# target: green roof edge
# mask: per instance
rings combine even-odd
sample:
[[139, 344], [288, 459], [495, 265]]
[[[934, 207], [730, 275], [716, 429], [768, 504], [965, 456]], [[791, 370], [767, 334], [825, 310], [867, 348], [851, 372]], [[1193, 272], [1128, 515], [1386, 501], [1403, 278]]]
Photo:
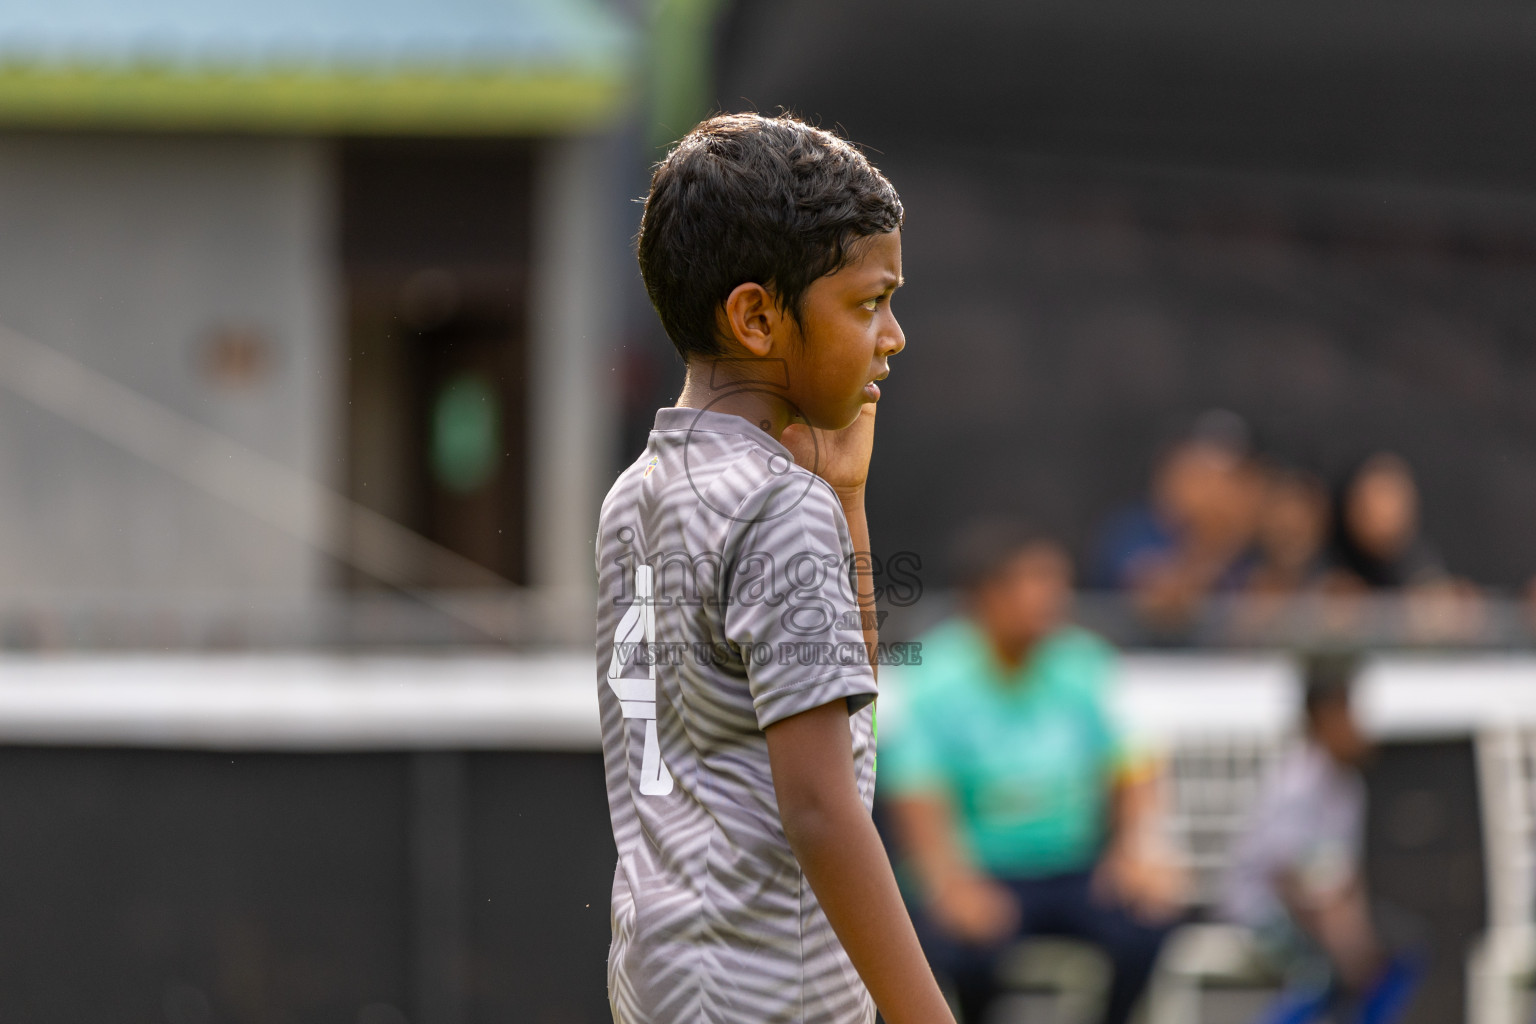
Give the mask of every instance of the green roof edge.
[[712, 32], [724, 6], [723, 0], [656, 0], [652, 13], [649, 62], [650, 109], [646, 135], [654, 151], [664, 152], [710, 112], [713, 73]]
[[169, 70], [150, 67], [107, 69], [0, 64], [0, 127], [362, 134], [571, 134], [602, 129], [618, 118], [629, 99], [629, 77], [622, 68], [592, 70], [469, 69], [451, 72], [409, 69], [377, 73], [340, 71], [274, 70], [252, 73]]

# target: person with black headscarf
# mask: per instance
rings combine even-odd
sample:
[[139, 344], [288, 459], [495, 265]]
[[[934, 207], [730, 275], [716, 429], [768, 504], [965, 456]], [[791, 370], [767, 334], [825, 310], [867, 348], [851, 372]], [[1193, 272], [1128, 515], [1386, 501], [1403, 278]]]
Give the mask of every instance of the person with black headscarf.
[[1448, 574], [1440, 557], [1420, 533], [1418, 489], [1409, 464], [1400, 456], [1386, 451], [1367, 457], [1347, 479], [1337, 504], [1333, 558], [1336, 569], [1371, 590], [1391, 590], [1447, 581]]

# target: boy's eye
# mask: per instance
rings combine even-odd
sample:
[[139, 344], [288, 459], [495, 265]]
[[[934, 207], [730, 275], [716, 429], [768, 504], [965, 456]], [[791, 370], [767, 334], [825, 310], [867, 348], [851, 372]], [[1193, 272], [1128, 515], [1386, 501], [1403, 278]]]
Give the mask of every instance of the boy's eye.
[[880, 300], [879, 296], [863, 301], [860, 306], [870, 312], [877, 311]]

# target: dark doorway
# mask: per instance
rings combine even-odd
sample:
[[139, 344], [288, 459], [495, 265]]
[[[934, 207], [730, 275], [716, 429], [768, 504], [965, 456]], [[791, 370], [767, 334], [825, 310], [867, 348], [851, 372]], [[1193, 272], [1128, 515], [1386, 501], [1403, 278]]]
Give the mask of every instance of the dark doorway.
[[1366, 878], [1382, 916], [1378, 924], [1396, 944], [1410, 943], [1425, 956], [1426, 974], [1405, 1019], [1408, 1024], [1436, 1024], [1461, 1019], [1466, 1005], [1467, 957], [1486, 927], [1487, 886], [1475, 751], [1471, 739], [1447, 739], [1390, 742], [1382, 745], [1367, 774]]
[[[348, 140], [340, 148], [340, 250], [345, 280], [348, 358], [348, 474], [351, 497], [519, 584], [525, 577], [526, 304], [532, 147], [509, 140]], [[421, 580], [424, 585], [452, 584], [446, 580]]]

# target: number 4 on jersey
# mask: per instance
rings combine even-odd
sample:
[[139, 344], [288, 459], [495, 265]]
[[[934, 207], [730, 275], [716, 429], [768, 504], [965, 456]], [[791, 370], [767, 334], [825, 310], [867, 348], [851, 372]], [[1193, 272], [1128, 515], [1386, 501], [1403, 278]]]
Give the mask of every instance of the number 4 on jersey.
[[[635, 599], [622, 617], [616, 629], [607, 682], [621, 703], [623, 718], [645, 719], [644, 743], [639, 791], [644, 796], [665, 796], [673, 790], [673, 779], [661, 759], [656, 719], [655, 615], [653, 567], [643, 564], [635, 566]], [[627, 660], [631, 669], [645, 667], [647, 675], [639, 677], [622, 675]], [[620, 654], [626, 650], [635, 655], [625, 660]], [[646, 655], [643, 659], [637, 655], [642, 649]]]

